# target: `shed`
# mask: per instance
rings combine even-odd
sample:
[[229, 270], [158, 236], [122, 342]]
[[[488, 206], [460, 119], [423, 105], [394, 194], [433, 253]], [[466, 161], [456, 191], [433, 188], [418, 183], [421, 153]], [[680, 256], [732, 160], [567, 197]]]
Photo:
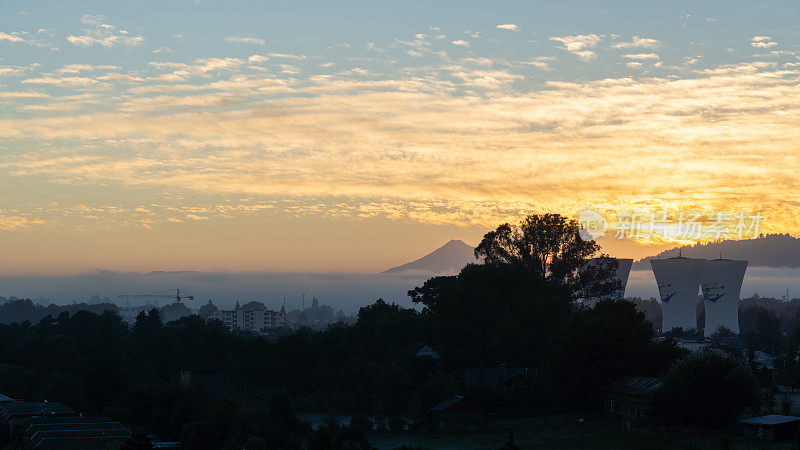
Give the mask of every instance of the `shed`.
[[460, 395], [454, 395], [431, 408], [435, 426], [439, 430], [446, 431], [469, 430], [478, 429], [483, 425], [484, 413], [483, 408], [477, 403]]
[[611, 416], [619, 416], [627, 419], [632, 418], [641, 418], [645, 416], [646, 408], [646, 404], [650, 396], [663, 385], [659, 378], [643, 377], [626, 377], [615, 382], [605, 388], [604, 393], [604, 403], [603, 408], [604, 414]]
[[755, 438], [767, 440], [785, 440], [792, 439], [800, 426], [800, 417], [780, 415], [765, 415], [746, 419], [740, 420], [743, 430], [745, 436]]

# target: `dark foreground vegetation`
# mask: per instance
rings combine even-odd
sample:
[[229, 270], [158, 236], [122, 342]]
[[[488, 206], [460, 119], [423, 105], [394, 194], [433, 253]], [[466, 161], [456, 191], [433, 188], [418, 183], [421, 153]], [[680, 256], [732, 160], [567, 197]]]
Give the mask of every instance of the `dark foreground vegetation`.
[[[19, 399], [59, 401], [83, 413], [115, 418], [137, 433], [182, 441], [185, 448], [371, 448], [365, 436], [376, 426], [398, 432], [422, 432], [436, 428], [430, 408], [454, 393], [467, 396], [498, 417], [530, 417], [539, 414], [600, 412], [604, 387], [625, 376], [664, 377], [664, 394], [653, 398], [653, 417], [668, 425], [727, 427], [742, 411], [757, 404], [756, 380], [749, 365], [725, 355], [689, 356], [671, 339], [656, 341], [652, 325], [631, 301], [602, 300], [591, 310], [578, 305], [576, 296], [602, 296], [614, 288], [612, 259], [595, 265], [593, 271], [577, 271], [587, 258], [598, 254], [597, 244], [580, 240], [577, 225], [557, 215], [531, 216], [517, 228], [505, 224], [487, 235], [476, 251], [486, 262], [465, 267], [458, 276], [433, 278], [408, 293], [421, 309], [406, 309], [380, 300], [360, 310], [355, 326], [336, 325], [323, 332], [301, 330], [274, 341], [230, 333], [219, 322], [207, 322], [197, 315], [162, 324], [156, 310], [140, 314], [130, 327], [114, 312], [65, 312], [38, 321], [0, 325], [0, 393]], [[500, 389], [465, 381], [465, 369], [498, 367], [528, 368], [526, 379]], [[296, 411], [356, 415], [347, 427], [330, 420], [315, 429], [299, 420]], [[13, 449], [19, 444], [13, 430], [0, 429], [1, 442]], [[414, 356], [424, 344], [434, 349], [441, 358]], [[726, 403], [715, 402], [719, 396], [729, 397]]]

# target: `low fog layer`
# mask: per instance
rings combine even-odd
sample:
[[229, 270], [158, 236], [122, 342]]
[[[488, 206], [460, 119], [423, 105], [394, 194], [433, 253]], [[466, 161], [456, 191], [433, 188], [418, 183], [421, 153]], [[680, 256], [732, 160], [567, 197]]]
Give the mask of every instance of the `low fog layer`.
[[[405, 292], [424, 282], [427, 277], [419, 275], [363, 274], [307, 274], [169, 272], [138, 273], [95, 272], [80, 275], [59, 277], [33, 276], [0, 278], [0, 296], [30, 298], [39, 303], [67, 304], [76, 301], [87, 301], [95, 294], [121, 306], [125, 306], [125, 299], [117, 299], [118, 294], [142, 294], [181, 288], [183, 294], [196, 296], [193, 302], [187, 301], [188, 306], [195, 309], [211, 299], [222, 308], [231, 307], [237, 300], [241, 302], [256, 300], [263, 302], [270, 308], [279, 309], [285, 296], [288, 310], [300, 308], [302, 293], [306, 293], [306, 307], [310, 306], [312, 297], [318, 297], [322, 303], [350, 314], [357, 312], [358, 308], [381, 298], [407, 306], [412, 305]], [[742, 290], [742, 298], [757, 293], [763, 296], [780, 297], [789, 289], [790, 297], [800, 294], [800, 268], [789, 268], [748, 267]], [[657, 288], [651, 271], [632, 271], [626, 291], [626, 296], [657, 297]], [[145, 304], [146, 299], [130, 299], [130, 306]], [[161, 299], [157, 302], [162, 306], [171, 300]]]
[[[411, 305], [407, 291], [423, 283], [427, 277], [378, 274], [304, 274], [254, 273], [155, 272], [145, 273], [95, 272], [78, 275], [54, 277], [42, 276], [0, 277], [0, 296], [10, 297], [29, 298], [39, 303], [67, 304], [76, 301], [87, 301], [95, 294], [121, 306], [125, 305], [126, 299], [116, 298], [120, 294], [145, 294], [180, 288], [182, 295], [195, 295], [195, 301], [185, 301], [189, 307], [195, 309], [213, 299], [214, 303], [223, 308], [231, 307], [236, 301], [244, 302], [257, 299], [275, 310], [280, 309], [285, 296], [288, 310], [300, 308], [304, 292], [306, 307], [310, 307], [312, 297], [317, 297], [321, 303], [343, 311], [348, 314], [357, 312], [360, 306], [373, 303], [378, 297], [407, 306]], [[146, 303], [148, 299], [129, 299], [130, 307]], [[158, 299], [159, 306], [169, 303], [170, 299]]]

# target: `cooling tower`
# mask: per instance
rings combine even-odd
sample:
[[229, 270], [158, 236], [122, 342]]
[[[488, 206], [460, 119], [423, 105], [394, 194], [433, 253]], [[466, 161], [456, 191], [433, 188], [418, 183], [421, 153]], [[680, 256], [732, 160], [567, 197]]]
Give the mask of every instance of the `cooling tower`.
[[[612, 298], [618, 300], [624, 299], [624, 296], [626, 287], [633, 261], [633, 259], [616, 259], [618, 266], [614, 279], [621, 281], [621, 287], [611, 294], [603, 298]], [[591, 298], [584, 298], [583, 303], [591, 307], [601, 298], [593, 297]], [[587, 261], [588, 266], [594, 264], [600, 258], [593, 258]]]
[[708, 261], [708, 267], [701, 281], [705, 310], [705, 336], [711, 336], [721, 325], [736, 333], [739, 334], [739, 322], [738, 313], [741, 287], [748, 263], [746, 260], [736, 260], [717, 259]]
[[633, 263], [633, 259], [617, 259], [618, 263], [618, 268], [616, 274], [616, 279], [621, 280], [621, 285], [620, 289], [615, 292], [613, 298], [620, 300], [624, 298], [624, 296], [629, 276]]
[[699, 287], [708, 266], [708, 261], [704, 259], [697, 259], [679, 257], [675, 258], [650, 260], [659, 291], [662, 305], [662, 332], [669, 331], [674, 328], [693, 329], [697, 328], [696, 310], [697, 306]]

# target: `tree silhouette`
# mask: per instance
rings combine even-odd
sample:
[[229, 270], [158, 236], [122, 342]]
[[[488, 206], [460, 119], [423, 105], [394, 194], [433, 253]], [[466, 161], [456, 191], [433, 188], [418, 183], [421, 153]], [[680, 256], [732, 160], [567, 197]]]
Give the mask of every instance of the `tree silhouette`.
[[715, 428], [729, 426], [744, 409], [754, 405], [757, 400], [757, 392], [755, 380], [743, 361], [711, 352], [700, 354], [692, 354], [683, 359], [670, 370], [663, 379], [663, 385], [654, 395], [652, 402], [653, 413], [665, 423], [672, 425], [690, 425]]
[[615, 381], [627, 376], [643, 376], [656, 377], [662, 375], [684, 352], [672, 339], [657, 343], [652, 341], [654, 333], [651, 323], [647, 321], [643, 313], [637, 311], [634, 304], [628, 300], [600, 300], [593, 308], [575, 311], [571, 325], [562, 334], [560, 344], [550, 360], [544, 375], [545, 380], [552, 389], [558, 402], [558, 407], [565, 410], [592, 411], [599, 409], [602, 403], [603, 388]]
[[213, 315], [214, 313], [218, 311], [218, 306], [214, 305], [211, 299], [209, 299], [208, 303], [200, 307], [198, 311], [198, 315], [202, 317], [207, 319]]
[[580, 235], [580, 226], [576, 220], [566, 218], [558, 214], [532, 214], [522, 220], [519, 226], [513, 226], [507, 223], [486, 234], [475, 250], [475, 256], [483, 259], [485, 264], [500, 265], [516, 265], [525, 267], [538, 279], [568, 287], [576, 297], [601, 297], [609, 294], [620, 287], [619, 281], [612, 280], [617, 268], [616, 260], [604, 256], [596, 260], [591, 264], [586, 264], [589, 259], [600, 251], [600, 247], [595, 241], [582, 239]]

